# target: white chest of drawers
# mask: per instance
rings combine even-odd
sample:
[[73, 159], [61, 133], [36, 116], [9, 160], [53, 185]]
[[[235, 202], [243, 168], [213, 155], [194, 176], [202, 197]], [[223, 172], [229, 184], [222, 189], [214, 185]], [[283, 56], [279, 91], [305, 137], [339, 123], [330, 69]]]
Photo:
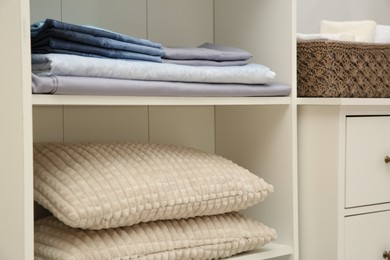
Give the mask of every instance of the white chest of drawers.
[[301, 105], [298, 110], [299, 184], [300, 248], [300, 259], [305, 260], [311, 259], [364, 260], [379, 260], [384, 259], [383, 253], [390, 250], [390, 163], [386, 157], [390, 155], [390, 105], [340, 105]]

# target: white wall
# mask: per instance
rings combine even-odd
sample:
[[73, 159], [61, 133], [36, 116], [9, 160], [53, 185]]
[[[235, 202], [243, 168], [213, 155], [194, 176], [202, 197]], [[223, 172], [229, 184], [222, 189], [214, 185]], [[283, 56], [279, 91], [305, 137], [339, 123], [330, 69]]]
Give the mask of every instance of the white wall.
[[319, 25], [321, 20], [347, 21], [348, 20], [373, 20], [380, 24], [390, 25], [390, 17], [389, 13], [390, 7], [390, 0], [297, 0], [297, 32], [302, 33], [319, 33]]

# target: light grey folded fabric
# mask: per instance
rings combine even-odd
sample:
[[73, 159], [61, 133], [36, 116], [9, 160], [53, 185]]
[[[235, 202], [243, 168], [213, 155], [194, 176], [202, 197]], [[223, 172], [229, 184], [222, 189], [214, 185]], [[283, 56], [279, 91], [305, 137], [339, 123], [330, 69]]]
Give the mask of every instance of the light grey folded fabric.
[[249, 64], [242, 66], [229, 66], [225, 67], [205, 66], [190, 66], [162, 63], [138, 61], [109, 59], [105, 59], [63, 54], [32, 54], [32, 70], [34, 74], [45, 76], [57, 75], [60, 76], [73, 76], [96, 77], [143, 80], [166, 81], [194, 82], [215, 83], [262, 84], [272, 82], [276, 74], [267, 67], [261, 64]]
[[165, 52], [164, 59], [183, 60], [204, 60], [223, 61], [246, 60], [251, 58], [252, 54], [244, 50], [234, 47], [215, 44], [209, 43], [205, 43], [195, 48], [185, 48], [163, 47], [163, 49]]
[[227, 84], [223, 84], [180, 82], [146, 81], [88, 77], [56, 76], [39, 76], [32, 74], [32, 93], [37, 94], [80, 95], [131, 96], [219, 96], [223, 97], [246, 96], [288, 96], [291, 90], [290, 86], [285, 84], [273, 83], [262, 85]]
[[192, 66], [240, 66], [248, 64], [248, 60], [227, 61], [222, 61], [202, 60], [180, 60], [166, 59], [162, 58], [161, 61], [164, 63]]

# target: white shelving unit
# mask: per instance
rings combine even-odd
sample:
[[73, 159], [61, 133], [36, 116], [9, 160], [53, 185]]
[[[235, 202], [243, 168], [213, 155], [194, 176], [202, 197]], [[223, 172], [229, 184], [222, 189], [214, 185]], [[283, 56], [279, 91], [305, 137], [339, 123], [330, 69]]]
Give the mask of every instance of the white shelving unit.
[[[389, 181], [389, 168], [383, 160], [388, 152], [388, 126], [390, 118], [390, 98], [297, 98], [298, 112], [299, 215], [300, 259], [304, 260], [319, 259], [356, 260], [383, 259], [383, 251], [390, 251], [388, 231], [388, 218], [390, 210], [390, 197], [388, 189], [380, 187]], [[318, 33], [320, 20], [348, 21], [374, 20], [380, 25], [390, 25], [390, 19], [386, 12], [390, 7], [390, 1], [380, 0], [373, 5], [371, 0], [344, 1], [330, 0], [299, 0], [297, 4], [297, 33]], [[367, 198], [376, 197], [378, 192], [384, 192], [382, 197], [373, 199], [368, 203], [355, 202], [354, 206], [349, 205], [348, 200], [356, 197], [356, 193], [351, 193], [351, 186]], [[369, 238], [362, 244], [364, 237]]]
[[[388, 130], [390, 126], [390, 102], [386, 99], [335, 99], [330, 102], [321, 99], [317, 102], [301, 104], [298, 109], [299, 179], [299, 191], [300, 241], [302, 246], [300, 252], [300, 259], [330, 259], [347, 260], [382, 259], [383, 252], [389, 250], [388, 217], [390, 210], [390, 193], [385, 186], [389, 179], [389, 168], [384, 159], [388, 154]], [[366, 235], [372, 239], [363, 246], [358, 246]], [[361, 197], [368, 198], [369, 202], [361, 202]], [[317, 255], [320, 248], [324, 253]]]
[[[84, 1], [66, 0], [4, 0], [0, 6], [0, 22], [13, 25], [6, 28], [7, 39], [0, 51], [2, 72], [8, 72], [0, 78], [3, 91], [0, 96], [0, 114], [5, 127], [1, 130], [0, 205], [4, 210], [0, 222], [0, 259], [33, 259], [33, 220], [45, 214], [39, 207], [33, 208], [32, 142], [52, 141], [57, 142], [101, 141], [147, 141], [179, 144], [222, 155], [245, 167], [274, 185], [274, 194], [255, 207], [248, 209], [245, 213], [277, 230], [278, 238], [275, 242], [252, 252], [232, 257], [232, 259], [298, 259], [297, 144], [296, 134], [295, 45], [295, 1], [275, 0], [143, 0], [121, 1], [88, 0]], [[193, 47], [207, 41], [236, 46], [247, 50], [254, 54], [253, 61], [267, 65], [278, 74], [276, 80], [293, 86], [291, 97], [126, 97], [31, 95], [29, 39], [29, 23], [47, 17], [82, 24], [92, 24], [169, 45]]]

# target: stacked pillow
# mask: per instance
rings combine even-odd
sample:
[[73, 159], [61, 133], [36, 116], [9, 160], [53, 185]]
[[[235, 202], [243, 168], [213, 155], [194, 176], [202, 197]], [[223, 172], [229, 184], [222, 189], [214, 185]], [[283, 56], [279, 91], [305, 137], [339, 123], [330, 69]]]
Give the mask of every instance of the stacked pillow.
[[275, 230], [237, 213], [262, 201], [273, 191], [272, 185], [229, 160], [214, 154], [209, 154], [193, 149], [170, 145], [139, 143], [88, 143], [84, 144], [34, 144], [34, 196], [36, 201], [53, 213], [54, 216], [35, 221], [35, 259], [216, 259], [254, 249], [277, 238]]

